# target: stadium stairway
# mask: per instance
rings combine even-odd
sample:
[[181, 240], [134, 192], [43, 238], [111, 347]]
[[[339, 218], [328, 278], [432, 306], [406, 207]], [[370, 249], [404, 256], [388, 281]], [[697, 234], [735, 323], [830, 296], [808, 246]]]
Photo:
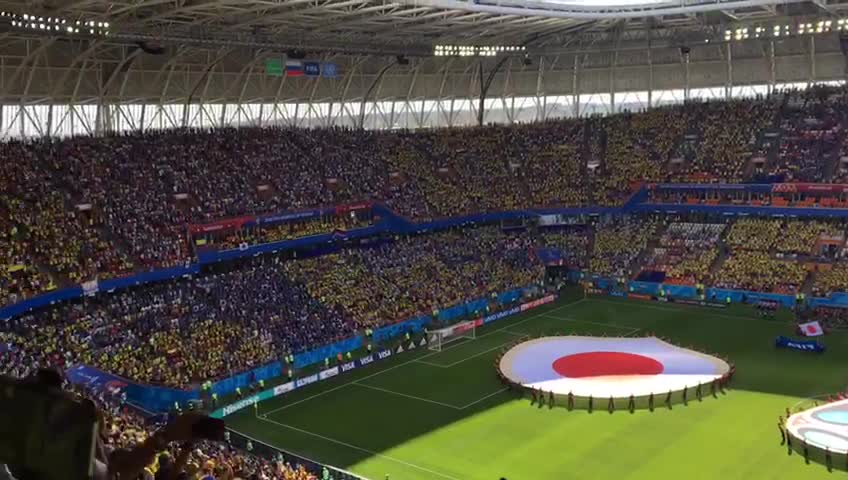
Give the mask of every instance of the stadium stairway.
[[635, 279], [646, 265], [650, 255], [654, 250], [656, 248], [660, 246], [659, 239], [662, 234], [665, 230], [665, 225], [663, 228], [659, 228], [651, 238], [647, 242], [645, 247], [633, 261], [629, 266], [629, 269], [631, 273], [630, 279]]
[[779, 160], [779, 147], [783, 133], [782, 128], [782, 122], [785, 117], [788, 99], [786, 96], [782, 96], [780, 102], [780, 106], [776, 109], [770, 125], [766, 126], [763, 130], [757, 133], [757, 139], [751, 155], [743, 171], [744, 178], [756, 180], [758, 175], [753, 160], [757, 155], [755, 154], [764, 152], [765, 162], [762, 169], [767, 172], [771, 170]]
[[822, 168], [822, 182], [831, 182], [837, 173], [840, 161], [842, 144], [844, 146], [846, 139], [846, 129], [844, 128], [848, 123], [848, 116], [845, 112], [841, 112], [842, 116], [841, 123], [843, 127], [839, 132], [835, 143], [835, 147], [829, 153], [824, 160], [824, 164]]
[[717, 246], [719, 252], [715, 259], [710, 267], [708, 275], [711, 279], [716, 275], [725, 261], [729, 256], [729, 250], [723, 240], [720, 240]]
[[813, 285], [815, 284], [817, 272], [811, 270], [806, 277], [804, 283], [802, 284], [801, 291], [803, 293], [808, 297], [813, 297], [812, 293]]

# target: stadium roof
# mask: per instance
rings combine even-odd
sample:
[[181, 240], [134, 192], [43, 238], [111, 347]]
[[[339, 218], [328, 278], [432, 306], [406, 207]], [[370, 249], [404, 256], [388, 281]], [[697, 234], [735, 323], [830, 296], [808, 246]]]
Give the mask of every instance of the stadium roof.
[[170, 43], [207, 43], [210, 47], [237, 44], [248, 46], [300, 49], [316, 52], [431, 55], [436, 44], [483, 45], [520, 45], [539, 50], [580, 44], [581, 36], [672, 28], [701, 30], [728, 24], [791, 16], [837, 16], [848, 8], [847, 0], [513, 0], [95, 0], [0, 0], [0, 9], [9, 12], [74, 21], [108, 22], [114, 41], [148, 40]]

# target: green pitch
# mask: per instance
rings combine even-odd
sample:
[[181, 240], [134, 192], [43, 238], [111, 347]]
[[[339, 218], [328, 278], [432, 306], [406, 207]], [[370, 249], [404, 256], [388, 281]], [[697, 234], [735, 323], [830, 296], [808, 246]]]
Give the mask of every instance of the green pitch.
[[[572, 298], [479, 328], [476, 339], [451, 343], [439, 354], [419, 349], [260, 404], [259, 417], [249, 408], [227, 419], [233, 428], [263, 442], [379, 480], [389, 474], [392, 480], [494, 480], [625, 479], [825, 479], [830, 475], [822, 465], [806, 465], [801, 457], [779, 446], [778, 415], [801, 399], [843, 389], [848, 381], [848, 332], [833, 333], [823, 338], [829, 350], [823, 355], [774, 349], [775, 336], [793, 333], [788, 319], [762, 320], [747, 306], [718, 310], [598, 297]], [[604, 403], [593, 413], [533, 407], [528, 399], [504, 390], [495, 377], [493, 361], [498, 351], [522, 335], [570, 333], [593, 335], [637, 335], [643, 331], [655, 332], [681, 346], [691, 346], [724, 355], [737, 364], [737, 374], [727, 394], [667, 410], [606, 413]], [[843, 466], [846, 459], [837, 457], [834, 463]]]

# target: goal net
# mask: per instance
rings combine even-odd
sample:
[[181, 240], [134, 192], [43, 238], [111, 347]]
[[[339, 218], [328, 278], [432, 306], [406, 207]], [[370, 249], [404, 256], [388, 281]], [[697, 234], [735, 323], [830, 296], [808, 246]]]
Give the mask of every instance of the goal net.
[[428, 350], [441, 351], [444, 345], [463, 338], [472, 339], [476, 338], [476, 321], [473, 320], [459, 323], [452, 326], [428, 332]]

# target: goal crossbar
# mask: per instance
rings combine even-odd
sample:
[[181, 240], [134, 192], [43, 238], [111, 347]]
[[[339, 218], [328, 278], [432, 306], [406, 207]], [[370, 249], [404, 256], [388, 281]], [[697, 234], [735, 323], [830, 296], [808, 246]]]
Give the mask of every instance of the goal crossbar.
[[428, 349], [435, 351], [441, 351], [446, 344], [462, 339], [472, 339], [476, 338], [476, 321], [471, 320], [469, 321], [461, 322], [451, 326], [435, 330], [429, 331], [427, 340], [428, 344]]

